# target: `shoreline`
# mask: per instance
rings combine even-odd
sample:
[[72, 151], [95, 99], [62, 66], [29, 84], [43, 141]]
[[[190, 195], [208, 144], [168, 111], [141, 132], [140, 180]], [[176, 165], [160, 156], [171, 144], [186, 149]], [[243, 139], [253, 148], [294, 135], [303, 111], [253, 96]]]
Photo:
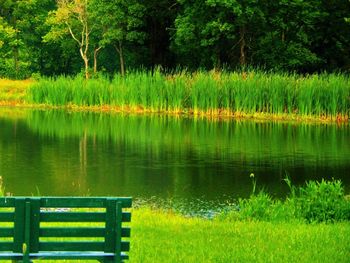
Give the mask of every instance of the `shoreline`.
[[84, 112], [105, 113], [112, 114], [117, 113], [131, 115], [157, 115], [170, 116], [206, 119], [214, 121], [217, 120], [245, 120], [269, 122], [286, 122], [332, 124], [348, 124], [350, 120], [350, 117], [346, 116], [328, 117], [323, 116], [321, 117], [309, 115], [303, 116], [296, 114], [289, 114], [285, 113], [281, 114], [259, 113], [260, 112], [253, 113], [235, 112], [223, 110], [213, 110], [208, 112], [189, 110], [167, 111], [158, 111], [141, 107], [133, 107], [123, 106], [125, 107], [107, 105], [97, 106], [84, 106], [72, 105], [56, 106], [44, 104], [31, 104], [21, 101], [0, 100], [0, 108], [32, 109], [43, 110], [63, 110], [69, 112]]
[[[79, 77], [35, 80], [31, 79], [19, 80], [0, 79], [0, 107], [9, 107], [53, 110], [64, 110], [74, 112], [92, 112], [115, 113], [145, 115], [149, 114], [181, 117], [198, 118], [212, 120], [247, 120], [281, 122], [312, 123], [329, 123], [348, 124], [350, 120], [349, 102], [344, 102], [350, 99], [347, 86], [342, 92], [317, 104], [314, 100], [321, 99], [317, 95], [321, 90], [313, 90], [313, 95], [304, 100], [301, 106], [297, 100], [302, 98], [295, 97], [292, 103], [290, 97], [286, 97], [284, 102], [279, 101], [281, 96], [289, 96], [304, 89], [308, 89], [307, 82], [315, 79], [319, 81], [318, 85], [330, 85], [322, 91], [330, 95], [329, 87], [336, 89], [337, 82], [330, 82], [340, 79], [343, 85], [348, 81], [341, 76], [327, 75], [324, 81], [320, 76], [312, 76], [308, 79], [303, 78], [297, 79], [290, 75], [267, 74], [259, 72], [249, 72], [244, 79], [238, 72], [226, 73], [209, 72], [205, 76], [200, 71], [190, 76], [185, 72], [174, 75], [159, 75], [157, 79], [141, 72], [129, 74], [130, 81], [116, 76], [114, 80], [109, 80], [105, 78], [91, 80], [86, 86]], [[267, 86], [262, 82], [272, 80], [269, 85], [273, 85], [273, 79], [283, 78], [283, 84], [293, 86], [292, 91], [286, 91], [287, 87], [281, 87]], [[337, 98], [343, 103], [341, 107], [333, 108], [339, 111], [330, 111], [327, 103]], [[225, 81], [227, 85], [237, 84], [242, 86], [237, 90], [233, 89], [229, 91], [222, 93], [227, 87], [221, 82]], [[255, 91], [261, 92], [257, 98], [250, 93]], [[235, 99], [236, 92], [241, 92], [241, 97]], [[255, 87], [260, 80], [262, 87]], [[271, 112], [271, 107], [280, 108]], [[143, 81], [149, 81], [143, 87]], [[238, 103], [250, 103], [249, 106]], [[277, 100], [276, 105], [271, 99]], [[179, 95], [176, 100], [172, 97]], [[121, 106], [116, 105], [117, 100]], [[274, 89], [278, 90], [275, 95]]]

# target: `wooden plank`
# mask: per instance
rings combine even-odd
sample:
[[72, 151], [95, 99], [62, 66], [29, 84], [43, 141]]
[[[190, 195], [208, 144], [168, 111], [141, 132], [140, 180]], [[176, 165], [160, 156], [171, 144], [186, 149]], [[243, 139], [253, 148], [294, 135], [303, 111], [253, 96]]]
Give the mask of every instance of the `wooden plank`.
[[46, 211], [40, 213], [40, 221], [43, 222], [105, 222], [106, 214], [105, 212], [56, 212]]
[[122, 261], [121, 256], [121, 242], [122, 237], [121, 233], [122, 229], [122, 205], [120, 202], [116, 202], [115, 209], [114, 207], [116, 214], [116, 241], [114, 250], [116, 254], [116, 255], [113, 262], [118, 263]]
[[131, 222], [131, 213], [129, 212], [123, 212], [122, 215], [122, 222]]
[[22, 253], [22, 246], [24, 242], [24, 236], [25, 228], [24, 230], [25, 224], [24, 226], [25, 210], [25, 198], [17, 198], [15, 203], [15, 207], [14, 228], [14, 238], [13, 247], [12, 251], [16, 253]]
[[39, 250], [42, 251], [100, 251], [102, 252], [104, 248], [104, 242], [90, 242], [84, 241], [86, 242], [40, 242], [39, 246]]
[[30, 222], [31, 224], [30, 217], [31, 209], [31, 205], [30, 200], [26, 200], [25, 203], [25, 215], [24, 222], [25, 220], [24, 233], [24, 243], [22, 247], [23, 253], [23, 262], [30, 262], [29, 255], [30, 247], [31, 227]]
[[[40, 237], [104, 237], [105, 235], [105, 228], [98, 228], [80, 227], [74, 228], [70, 227], [66, 228], [52, 227], [44, 227], [42, 228], [41, 228], [39, 233]], [[128, 227], [124, 227], [123, 229], [122, 227], [122, 237], [130, 237], [131, 231], [132, 230]]]
[[[85, 253], [77, 252], [69, 252], [65, 251], [63, 252], [45, 252], [33, 253], [29, 256], [33, 259], [58, 260], [56, 259], [66, 260], [79, 259], [83, 260], [92, 259], [96, 260], [107, 259], [113, 259], [114, 255], [114, 253], [94, 252], [83, 252]], [[127, 260], [129, 258], [127, 254], [122, 252], [121, 256], [123, 260]]]
[[[80, 207], [93, 208], [104, 207], [107, 199], [113, 199], [122, 202], [122, 206], [126, 208], [127, 207], [131, 207], [132, 203], [132, 197], [41, 197], [41, 207]], [[22, 199], [34, 198], [32, 197], [27, 197], [0, 197], [0, 207], [15, 207], [15, 200], [19, 198]]]
[[[104, 237], [105, 235], [105, 228], [85, 228], [81, 227], [77, 228], [52, 228], [48, 227], [46, 228], [41, 228], [39, 233], [40, 237]], [[122, 228], [122, 237], [130, 237], [131, 231], [131, 229], [127, 227], [123, 227], [125, 228]]]
[[0, 228], [0, 238], [5, 237], [13, 237], [14, 233], [14, 229], [12, 228]]
[[106, 205], [106, 222], [105, 229], [106, 227], [105, 238], [105, 243], [104, 252], [111, 252], [115, 253], [115, 248], [117, 240], [116, 239], [116, 225], [117, 221], [116, 216], [117, 216], [115, 206], [116, 208], [116, 200], [108, 199]]
[[0, 207], [14, 207], [15, 205], [15, 198], [13, 197], [0, 197]]
[[121, 244], [121, 251], [126, 252], [130, 250], [130, 242], [128, 241], [122, 241]]
[[23, 257], [24, 256], [20, 253], [15, 253], [10, 252], [6, 253], [0, 253], [0, 260], [21, 260]]
[[92, 228], [83, 227], [79, 228], [41, 228], [40, 231], [40, 237], [104, 237], [105, 233], [105, 228]]
[[99, 197], [42, 197], [41, 200], [41, 207], [45, 207], [66, 208], [98, 208], [105, 207], [107, 198], [108, 199], [112, 199], [121, 202], [123, 207], [128, 208], [126, 207], [131, 207], [132, 201], [132, 199], [128, 197], [117, 197], [113, 198]]
[[14, 212], [0, 212], [0, 222], [13, 222], [14, 220]]
[[30, 219], [31, 224], [30, 233], [31, 231], [30, 240], [30, 253], [35, 253], [39, 251], [39, 239], [40, 219], [40, 199], [34, 197], [30, 199], [31, 206]]
[[128, 227], [123, 227], [122, 230], [122, 237], [130, 237], [131, 235], [131, 229]]
[[11, 242], [0, 242], [0, 251], [12, 251], [13, 245], [13, 243]]

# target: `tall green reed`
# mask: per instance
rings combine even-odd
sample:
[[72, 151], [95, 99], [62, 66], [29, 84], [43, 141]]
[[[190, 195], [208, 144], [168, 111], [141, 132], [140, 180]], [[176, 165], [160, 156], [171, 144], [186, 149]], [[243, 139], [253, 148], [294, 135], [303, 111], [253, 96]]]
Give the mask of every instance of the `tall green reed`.
[[81, 106], [114, 106], [126, 110], [145, 110], [155, 112], [192, 112], [196, 114], [226, 114], [244, 113], [253, 114], [257, 113], [280, 114], [297, 114], [303, 116], [314, 116], [326, 118], [348, 117], [350, 112], [350, 83], [348, 77], [340, 74], [325, 74], [305, 76], [299, 76], [294, 74], [272, 73], [251, 70], [246, 72], [240, 72], [212, 71], [208, 72], [200, 71], [193, 73], [182, 71], [166, 75], [158, 69], [153, 72], [145, 71], [138, 71], [130, 73], [124, 77], [117, 75], [111, 80], [107, 77], [101, 76], [96, 79], [85, 80], [81, 76], [75, 77], [60, 77], [53, 79], [42, 79], [33, 85], [29, 92], [29, 102], [58, 106], [74, 105]]

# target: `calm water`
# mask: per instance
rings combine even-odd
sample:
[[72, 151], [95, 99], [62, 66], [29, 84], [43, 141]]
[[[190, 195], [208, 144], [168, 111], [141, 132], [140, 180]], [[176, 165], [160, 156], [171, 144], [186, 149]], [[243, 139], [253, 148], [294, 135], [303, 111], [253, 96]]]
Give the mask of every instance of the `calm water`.
[[348, 125], [280, 123], [226, 120], [213, 121], [162, 116], [135, 116], [115, 114], [69, 113], [61, 111], [52, 111], [14, 110], [0, 107], [0, 174], [3, 178], [6, 191], [18, 195], [107, 195], [130, 196], [145, 199], [153, 198], [159, 200], [183, 200], [183, 202], [223, 202], [229, 199], [248, 196], [252, 188], [250, 173], [255, 173], [259, 187], [263, 186], [273, 195], [284, 196], [288, 189], [282, 179], [288, 174], [294, 183], [301, 184], [310, 179], [334, 178], [343, 180], [348, 192], [350, 186], [350, 129]]

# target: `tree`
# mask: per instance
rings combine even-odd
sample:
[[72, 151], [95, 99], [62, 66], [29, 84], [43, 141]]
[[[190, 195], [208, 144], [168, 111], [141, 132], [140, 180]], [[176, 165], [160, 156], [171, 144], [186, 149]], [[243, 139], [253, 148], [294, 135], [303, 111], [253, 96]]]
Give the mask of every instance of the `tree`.
[[248, 59], [247, 50], [256, 37], [258, 30], [256, 30], [258, 26], [263, 27], [265, 19], [263, 13], [257, 0], [208, 0], [204, 1], [188, 0], [179, 0], [179, 3], [183, 6], [183, 10], [175, 20], [176, 31], [175, 38], [175, 43], [180, 50], [187, 46], [197, 49], [199, 46], [212, 49], [209, 56], [214, 57], [213, 62], [215, 67], [220, 66], [227, 63], [232, 64], [237, 64], [234, 60], [238, 52], [238, 60], [240, 65], [245, 65]]
[[233, 35], [231, 34], [239, 35], [238, 42], [231, 44], [234, 45], [239, 45], [239, 49], [240, 57], [239, 61], [242, 66], [247, 63], [247, 53], [246, 49], [249, 44], [248, 42], [251, 37], [256, 31], [256, 25], [259, 25], [260, 29], [264, 27], [265, 17], [261, 7], [262, 7], [261, 1], [255, 0], [206, 0], [207, 4], [212, 7], [219, 7], [224, 8], [224, 12], [229, 12], [228, 19], [222, 20], [220, 15], [220, 13], [213, 23], [211, 22], [214, 26], [219, 27], [220, 31], [227, 31], [226, 35], [227, 34]]
[[149, 0], [143, 2], [146, 8], [145, 17], [145, 21], [144, 30], [146, 34], [145, 45], [146, 51], [148, 51], [147, 55], [144, 60], [148, 62], [152, 68], [156, 67], [160, 65], [166, 68], [173, 67], [175, 63], [175, 58], [172, 52], [170, 51], [171, 37], [174, 31], [174, 23], [177, 13], [179, 6], [176, 0]]
[[266, 18], [266, 25], [264, 33], [259, 37], [254, 55], [255, 63], [270, 68], [281, 70], [295, 70], [302, 71], [308, 68], [316, 67], [322, 61], [317, 54], [313, 52], [312, 48], [316, 41], [315, 34], [318, 31], [317, 26], [318, 21], [323, 20], [324, 14], [321, 10], [320, 2], [312, 0], [278, 0], [280, 1], [266, 2], [265, 6]]
[[319, 67], [325, 70], [345, 70], [349, 71], [350, 67], [350, 23], [347, 23], [344, 17], [349, 17], [350, 11], [350, 1], [344, 0], [322, 0], [321, 2], [319, 11], [323, 13], [322, 19], [317, 19], [315, 27], [318, 29], [313, 32], [313, 39], [315, 40], [311, 48], [322, 60], [323, 62]]
[[[4, 57], [3, 66], [4, 66], [3, 70], [7, 76], [12, 77], [11, 71], [13, 71], [16, 78], [19, 77], [20, 65], [20, 48], [24, 46], [24, 44], [20, 37], [20, 30], [18, 24], [18, 18], [20, 15], [18, 8], [22, 1], [8, 0], [7, 1], [1, 0], [0, 3], [1, 8], [0, 13], [2, 28], [2, 32], [3, 38], [2, 42], [5, 43], [4, 41], [6, 38], [7, 47], [11, 49], [11, 51], [7, 51]], [[7, 59], [10, 55], [13, 60], [13, 66], [10, 66]]]
[[95, 4], [95, 15], [99, 20], [100, 27], [102, 30], [101, 34], [100, 46], [112, 45], [115, 49], [119, 56], [120, 70], [122, 76], [126, 75], [125, 74], [124, 46], [129, 42], [134, 42], [143, 43], [146, 34], [140, 30], [144, 22], [143, 20], [145, 8], [141, 1], [137, 0], [100, 0], [96, 6]]
[[0, 19], [0, 50], [3, 55], [7, 53], [9, 51], [4, 48], [11, 46], [15, 38], [16, 32], [16, 30], [5, 21], [4, 20], [1, 16]]
[[43, 38], [44, 42], [52, 41], [56, 41], [68, 34], [72, 37], [79, 47], [79, 51], [80, 55], [84, 62], [85, 68], [85, 76], [87, 80], [89, 77], [89, 56], [90, 35], [93, 28], [91, 21], [91, 17], [89, 5], [89, 0], [57, 0], [58, 9], [49, 13], [49, 15], [47, 19], [47, 23], [51, 26], [51, 30]]

